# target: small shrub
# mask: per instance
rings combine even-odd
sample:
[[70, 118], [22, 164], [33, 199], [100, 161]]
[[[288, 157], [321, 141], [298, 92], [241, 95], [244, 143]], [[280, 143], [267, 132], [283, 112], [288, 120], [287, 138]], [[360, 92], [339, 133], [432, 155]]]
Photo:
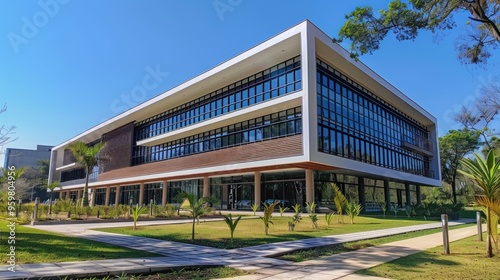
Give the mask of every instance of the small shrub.
[[325, 214], [325, 220], [327, 224], [328, 228], [330, 226], [332, 219], [335, 213], [336, 212], [333, 212]]
[[289, 208], [287, 207], [282, 207], [280, 204], [279, 209], [281, 218], [282, 217], [284, 212], [287, 210], [289, 210]]
[[348, 215], [352, 225], [354, 222], [354, 218], [358, 216], [361, 212], [362, 208], [361, 204], [351, 202], [346, 205], [346, 212]]
[[297, 215], [298, 214], [301, 212], [301, 208], [303, 208], [297, 203], [293, 206], [292, 207]]
[[228, 226], [230, 230], [231, 239], [231, 247], [233, 247], [233, 240], [234, 232], [237, 226], [237, 225], [241, 218], [241, 216], [240, 215], [237, 219], [233, 220], [232, 214], [228, 214], [228, 215], [224, 217], [224, 220]]
[[253, 213], [254, 217], [256, 215], [256, 211], [259, 209], [259, 205], [257, 204], [252, 204], [251, 206]]
[[133, 225], [133, 229], [136, 230], [136, 225], [137, 221], [141, 214], [144, 214], [142, 213], [146, 212], [147, 208], [142, 206], [140, 208], [137, 204], [136, 206], [132, 207]]
[[348, 202], [346, 198], [336, 184], [333, 184], [334, 196], [334, 201], [336, 208], [338, 216], [338, 222], [341, 223], [343, 222], [343, 211], [346, 206]]
[[386, 217], [387, 205], [385, 202], [381, 201], [378, 202], [378, 203], [383, 213], [383, 217], [385, 218]]
[[310, 214], [309, 216], [312, 222], [314, 230], [315, 229], [319, 229], [319, 225], [317, 223], [318, 219], [317, 214]]
[[315, 209], [317, 205], [315, 202], [310, 202], [312, 203], [307, 203], [307, 207], [310, 214], [309, 213], [309, 218], [311, 219], [313, 226], [314, 229], [319, 229], [319, 227], [317, 223], [318, 219], [317, 214], [315, 214]]
[[269, 204], [264, 203], [264, 213], [263, 217], [258, 217], [263, 221], [265, 228], [265, 234], [268, 235], [268, 231], [270, 223], [271, 224], [275, 224], [271, 221], [272, 217], [272, 214], [276, 205], [277, 205], [281, 202], [277, 201], [273, 203], [268, 205]]

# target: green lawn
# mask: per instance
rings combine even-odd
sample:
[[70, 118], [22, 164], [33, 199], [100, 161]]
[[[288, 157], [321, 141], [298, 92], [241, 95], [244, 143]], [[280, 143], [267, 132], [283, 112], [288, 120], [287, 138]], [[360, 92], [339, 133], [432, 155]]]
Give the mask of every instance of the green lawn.
[[149, 257], [158, 255], [142, 251], [134, 250], [107, 244], [53, 233], [17, 225], [15, 232], [15, 244], [8, 244], [8, 239], [10, 232], [7, 226], [8, 222], [0, 219], [0, 253], [0, 263], [3, 265], [7, 264], [8, 258], [7, 253], [10, 253], [10, 246], [15, 246], [16, 264], [50, 262], [61, 262], [90, 260], [119, 258], [140, 257]]
[[[384, 277], [394, 279], [409, 279], [413, 280], [418, 279], [499, 279], [498, 266], [500, 262], [500, 256], [498, 255], [492, 258], [487, 258], [485, 241], [481, 242], [477, 241], [477, 236], [476, 236], [450, 243], [451, 255], [443, 255], [443, 246], [437, 247], [384, 264], [375, 267], [367, 270], [362, 270], [357, 273], [362, 274]], [[484, 234], [484, 241], [486, 239]]]
[[[315, 259], [326, 256], [329, 256], [342, 253], [380, 245], [398, 241], [422, 236], [435, 233], [441, 232], [442, 228], [437, 228], [435, 229], [431, 229], [418, 231], [378, 238], [361, 240], [357, 241], [338, 244], [316, 248], [314, 248], [292, 252], [278, 257], [279, 259], [288, 260], [296, 262], [300, 262]], [[449, 230], [472, 226], [469, 224], [451, 226]]]
[[[235, 231], [234, 238], [234, 247], [238, 248], [264, 244], [308, 238], [383, 229], [436, 222], [434, 221], [425, 221], [421, 219], [399, 218], [389, 217], [385, 218], [365, 217], [357, 217], [354, 224], [350, 224], [349, 219], [344, 216], [344, 223], [338, 224], [336, 215], [334, 221], [328, 228], [323, 215], [319, 215], [319, 222], [320, 230], [313, 229], [311, 221], [308, 217], [303, 217], [302, 221], [296, 225], [295, 231], [288, 231], [288, 222], [292, 218], [288, 217], [280, 217], [279, 214], [274, 214], [273, 221], [275, 225], [270, 225], [269, 236], [265, 236], [263, 223], [259, 218], [246, 219], [242, 219], [239, 223]], [[100, 229], [102, 231], [147, 237], [159, 239], [204, 245], [219, 248], [232, 248], [229, 241], [230, 233], [227, 224], [221, 220], [216, 222], [206, 222], [196, 225], [196, 231], [194, 243], [191, 240], [191, 223], [183, 224], [139, 227], [135, 232], [131, 227]]]

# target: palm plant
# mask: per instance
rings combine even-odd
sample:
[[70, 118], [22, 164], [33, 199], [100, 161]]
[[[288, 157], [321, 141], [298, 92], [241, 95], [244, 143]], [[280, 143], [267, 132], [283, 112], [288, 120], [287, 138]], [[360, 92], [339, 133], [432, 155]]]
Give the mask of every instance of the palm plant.
[[296, 203], [292, 208], [294, 209], [295, 213], [292, 219], [288, 223], [290, 232], [291, 231], [293, 231], [295, 227], [296, 224], [301, 221], [302, 217], [300, 215], [301, 208], [300, 204]]
[[279, 206], [280, 216], [283, 216], [283, 214], [286, 210], [290, 210], [289, 209], [288, 207], [282, 207], [280, 204]]
[[132, 214], [134, 223], [133, 226], [133, 230], [137, 230], [136, 229], [137, 220], [139, 219], [140, 215], [144, 213], [147, 209], [147, 208], [142, 206], [136, 205], [130, 210], [132, 210]]
[[236, 219], [234, 220], [232, 216], [232, 214], [228, 214], [228, 215], [224, 217], [224, 220], [228, 226], [230, 230], [231, 238], [231, 247], [233, 247], [233, 240], [234, 232], [236, 228], [238, 223], [240, 220], [242, 216], [240, 216]]
[[317, 223], [318, 219], [317, 214], [315, 214], [315, 209], [317, 205], [315, 202], [310, 202], [312, 203], [307, 203], [308, 210], [310, 214], [309, 215], [310, 218], [312, 222], [313, 226], [314, 229], [318, 229], [319, 227]]
[[295, 214], [299, 215], [302, 207], [301, 208], [300, 204], [296, 203], [293, 207], [292, 205], [293, 210], [294, 208]]
[[105, 142], [99, 142], [94, 145], [89, 147], [85, 143], [77, 141], [69, 144], [68, 149], [72, 152], [74, 157], [77, 162], [81, 164], [84, 168], [86, 173], [85, 180], [85, 184], [83, 192], [82, 206], [89, 206], [88, 191], [88, 185], [89, 177], [92, 172], [93, 168], [99, 164], [100, 160], [98, 156], [100, 151], [105, 147]]
[[253, 212], [254, 217], [256, 215], [256, 211], [259, 209], [259, 205], [257, 204], [253, 204], [252, 203], [251, 208]]
[[378, 202], [379, 206], [381, 209], [383, 213], [383, 217], [385, 218], [386, 216], [387, 208], [387, 204], [385, 202], [381, 201], [382, 202]]
[[51, 215], [52, 211], [52, 203], [54, 190], [59, 187], [60, 187], [60, 183], [57, 181], [55, 181], [51, 183], [46, 185], [46, 189], [50, 190], [49, 208], [49, 215]]
[[498, 234], [495, 234], [498, 226], [498, 213], [495, 213], [496, 209], [498, 211], [500, 207], [500, 160], [498, 162], [492, 149], [485, 158], [475, 152], [474, 159], [467, 158], [460, 161], [467, 171], [463, 170], [458, 170], [464, 175], [468, 177], [479, 186], [483, 194], [478, 195], [476, 198], [477, 203], [485, 208], [486, 208], [487, 228], [487, 257], [493, 257], [493, 250], [492, 243], [497, 242]]
[[343, 210], [347, 204], [349, 202], [348, 201], [344, 195], [340, 190], [336, 184], [334, 184], [332, 185], [334, 192], [334, 201], [336, 208], [338, 216], [338, 222], [341, 223], [343, 222]]
[[325, 220], [327, 224], [328, 228], [330, 226], [332, 219], [335, 213], [336, 212], [333, 212], [325, 214]]
[[271, 221], [272, 217], [272, 214], [276, 205], [277, 205], [281, 202], [279, 201], [275, 201], [275, 202], [271, 204], [263, 203], [264, 207], [263, 216], [261, 217], [259, 217], [263, 222], [265, 226], [265, 234], [268, 235], [268, 231], [270, 223], [271, 224], [275, 224]]
[[211, 211], [211, 209], [209, 205], [210, 199], [211, 198], [205, 197], [198, 199], [196, 199], [194, 194], [186, 193], [188, 192], [183, 192], [182, 195], [189, 203], [189, 207], [187, 210], [191, 213], [193, 221], [192, 222], [192, 239], [190, 240], [194, 240], [195, 234], [195, 224], [197, 219], [202, 215], [207, 213]]
[[393, 204], [392, 209], [394, 213], [394, 216], [396, 219], [397, 215], [397, 214], [399, 210], [397, 205], [394, 205]]
[[351, 202], [346, 205], [346, 212], [350, 218], [351, 224], [355, 223], [353, 222], [355, 217], [359, 216], [360, 213], [363, 208], [362, 205], [354, 202]]

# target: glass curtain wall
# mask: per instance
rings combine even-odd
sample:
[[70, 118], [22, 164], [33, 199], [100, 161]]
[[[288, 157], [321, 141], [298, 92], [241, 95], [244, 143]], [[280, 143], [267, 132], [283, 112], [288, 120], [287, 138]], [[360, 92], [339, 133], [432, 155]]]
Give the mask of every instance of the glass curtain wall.
[[430, 177], [434, 176], [429, 172], [429, 159], [426, 155], [407, 148], [408, 144], [423, 150], [429, 151], [427, 128], [382, 100], [320, 60], [318, 60], [317, 85], [318, 111], [318, 151], [323, 152], [417, 175]]
[[105, 205], [106, 193], [106, 188], [95, 189], [95, 200], [94, 205]]
[[277, 201], [281, 202], [282, 207], [287, 207], [291, 209], [296, 203], [304, 207], [306, 204], [306, 200], [305, 196], [306, 192], [305, 187], [305, 170], [298, 170], [296, 171], [277, 172], [269, 173], [263, 173], [261, 177], [261, 198], [264, 203], [269, 204]]
[[249, 210], [254, 203], [254, 175], [241, 175], [237, 176], [221, 177], [214, 178], [210, 178], [210, 196], [215, 200], [213, 207], [217, 209], [226, 209]]
[[123, 186], [121, 187], [120, 198], [120, 204], [129, 205], [130, 203], [134, 205], [138, 204], [139, 200], [140, 185], [130, 185], [128, 186]]
[[[195, 180], [172, 181], [168, 181], [167, 202], [169, 204], [180, 205], [183, 201], [181, 195], [184, 191], [190, 194], [194, 194], [196, 199], [202, 198], [203, 190], [203, 179], [193, 179]], [[161, 205], [161, 198], [160, 203]]]
[[162, 183], [158, 182], [159, 183], [153, 183], [145, 184], [144, 189], [144, 199], [143, 203], [148, 206], [151, 202], [151, 198], [153, 200], [153, 204], [156, 205], [161, 205], [162, 203], [162, 192], [163, 188], [162, 187]]

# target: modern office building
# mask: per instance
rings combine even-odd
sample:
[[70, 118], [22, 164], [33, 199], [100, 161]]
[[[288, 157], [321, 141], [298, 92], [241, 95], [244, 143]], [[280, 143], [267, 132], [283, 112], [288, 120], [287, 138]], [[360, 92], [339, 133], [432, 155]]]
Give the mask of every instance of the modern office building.
[[6, 169], [10, 166], [14, 166], [18, 169], [23, 167], [27, 167], [38, 168], [38, 162], [42, 160], [50, 160], [51, 154], [51, 150], [54, 146], [41, 145], [37, 145], [36, 150], [24, 149], [11, 148], [7, 148], [5, 153], [4, 168]]
[[362, 203], [367, 211], [373, 210], [376, 200], [401, 206], [420, 201], [420, 186], [437, 186], [441, 184], [436, 118], [362, 63], [351, 59], [348, 52], [310, 22], [305, 21], [188, 81], [94, 127], [74, 137], [52, 149], [50, 179], [62, 181], [62, 196], [74, 199], [81, 197], [84, 183], [85, 172], [74, 160], [66, 146], [75, 141], [82, 141], [90, 145], [102, 140], [107, 145], [100, 155], [105, 158], [91, 176], [90, 191], [91, 203], [106, 205], [122, 204], [177, 203], [176, 195], [182, 191], [217, 198], [216, 209], [244, 209], [255, 203], [281, 200], [285, 206], [315, 201], [321, 206], [332, 207], [332, 183], [336, 183], [349, 199]]

